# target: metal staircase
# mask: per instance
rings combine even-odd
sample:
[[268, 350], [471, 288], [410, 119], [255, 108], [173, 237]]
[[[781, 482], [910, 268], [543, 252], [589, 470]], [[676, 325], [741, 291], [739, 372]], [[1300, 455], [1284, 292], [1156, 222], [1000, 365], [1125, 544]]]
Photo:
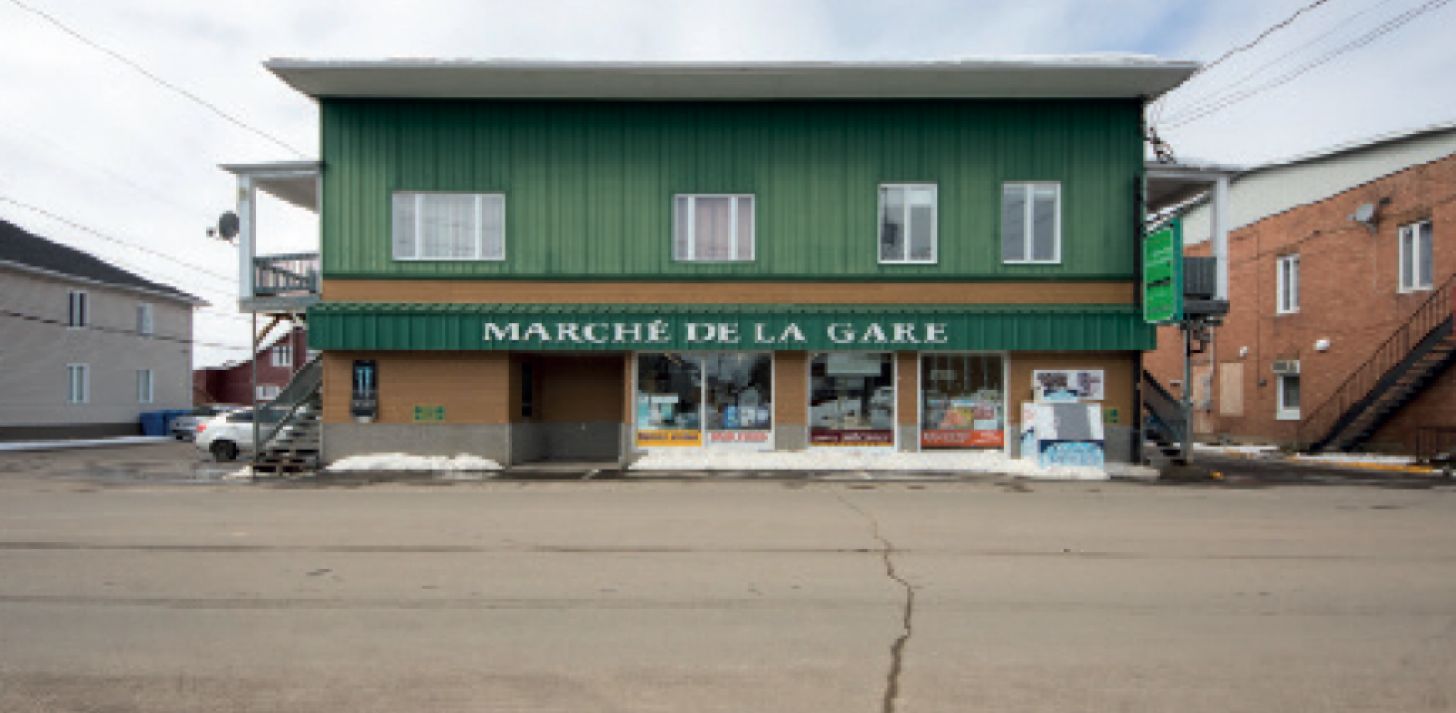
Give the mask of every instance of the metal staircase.
[[320, 357], [315, 357], [296, 373], [276, 399], [257, 408], [258, 448], [254, 448], [253, 470], [255, 474], [295, 474], [315, 471], [319, 465], [322, 367]]
[[1298, 444], [1312, 452], [1327, 450], [1348, 451], [1360, 447], [1393, 415], [1418, 395], [1456, 360], [1456, 335], [1453, 331], [1453, 310], [1452, 293], [1456, 280], [1454, 276], [1445, 281], [1387, 340], [1332, 393], [1331, 397], [1300, 420], [1298, 431]]
[[1145, 415], [1145, 436], [1154, 443], [1164, 458], [1178, 464], [1186, 464], [1187, 460], [1184, 444], [1191, 433], [1181, 403], [1167, 391], [1150, 372], [1142, 371], [1142, 398]]

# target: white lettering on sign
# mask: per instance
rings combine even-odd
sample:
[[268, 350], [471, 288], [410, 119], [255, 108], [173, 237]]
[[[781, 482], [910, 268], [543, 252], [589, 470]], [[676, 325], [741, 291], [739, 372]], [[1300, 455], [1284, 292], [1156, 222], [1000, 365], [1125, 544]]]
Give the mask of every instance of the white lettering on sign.
[[[675, 338], [673, 325], [664, 319], [650, 322], [528, 322], [483, 323], [482, 341], [490, 343], [510, 343], [622, 345], [663, 344], [672, 342]], [[742, 323], [730, 322], [682, 322], [678, 327], [677, 337], [687, 344], [731, 346], [747, 342], [753, 345], [807, 346], [809, 342], [802, 328], [796, 323], [785, 323], [780, 329], [767, 322]], [[869, 322], [832, 322], [825, 327], [824, 337], [833, 345], [886, 345], [949, 344], [947, 323]]]

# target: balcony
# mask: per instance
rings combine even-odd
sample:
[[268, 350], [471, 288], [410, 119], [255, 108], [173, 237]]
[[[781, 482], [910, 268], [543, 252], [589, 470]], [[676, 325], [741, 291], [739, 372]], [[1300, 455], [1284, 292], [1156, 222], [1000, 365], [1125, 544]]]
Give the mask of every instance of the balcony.
[[312, 161], [281, 161], [268, 163], [223, 165], [223, 169], [235, 175], [237, 180], [237, 244], [239, 260], [239, 311], [246, 313], [263, 313], [277, 315], [297, 315], [319, 300], [320, 280], [320, 256], [318, 252], [295, 252], [258, 255], [261, 236], [257, 226], [257, 204], [261, 193], [317, 214], [320, 170], [320, 164]]

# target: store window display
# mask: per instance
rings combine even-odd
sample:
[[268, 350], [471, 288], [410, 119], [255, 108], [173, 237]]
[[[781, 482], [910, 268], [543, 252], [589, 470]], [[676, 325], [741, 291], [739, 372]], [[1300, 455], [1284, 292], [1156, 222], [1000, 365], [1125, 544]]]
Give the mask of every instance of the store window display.
[[1002, 448], [1005, 442], [1004, 363], [1000, 355], [972, 354], [933, 354], [921, 356], [921, 447], [927, 449], [952, 448]]
[[894, 443], [894, 419], [895, 397], [893, 356], [888, 353], [835, 352], [816, 354], [810, 359], [810, 444], [818, 446], [851, 446], [892, 447]]

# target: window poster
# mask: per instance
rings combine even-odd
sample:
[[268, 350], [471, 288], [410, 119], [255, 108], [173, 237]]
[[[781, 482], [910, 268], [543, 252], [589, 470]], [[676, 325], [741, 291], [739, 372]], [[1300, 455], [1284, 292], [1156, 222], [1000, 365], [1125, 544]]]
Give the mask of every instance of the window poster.
[[1100, 369], [1073, 369], [1069, 370], [1034, 370], [1032, 376], [1033, 393], [1035, 401], [1072, 402], [1086, 402], [1101, 401], [1105, 399], [1104, 378], [1104, 371]]
[[922, 381], [920, 446], [925, 449], [966, 448], [1002, 448], [1005, 442], [1004, 424], [1003, 357], [993, 354], [936, 354], [921, 356]]

